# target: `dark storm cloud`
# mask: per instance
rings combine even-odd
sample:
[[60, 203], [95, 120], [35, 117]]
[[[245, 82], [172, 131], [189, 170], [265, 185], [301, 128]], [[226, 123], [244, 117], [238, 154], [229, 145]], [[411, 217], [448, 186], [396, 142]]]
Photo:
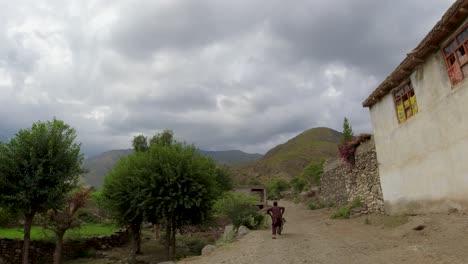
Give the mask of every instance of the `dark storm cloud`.
[[151, 135], [167, 128], [174, 130], [176, 137], [206, 149], [238, 149], [261, 153], [310, 127], [325, 126], [340, 130], [344, 116], [348, 117], [356, 132], [371, 132], [368, 113], [360, 104], [367, 96], [423, 37], [442, 15], [453, 1], [430, 1], [336, 0], [324, 1], [306, 0], [290, 2], [279, 0], [266, 1], [248, 0], [230, 1], [208, 0], [193, 1], [165, 0], [157, 1], [125, 0], [108, 3], [92, 0], [64, 2], [60, 0], [40, 1], [20, 0], [3, 4], [0, 16], [0, 135], [9, 137], [20, 128], [29, 127], [33, 121], [50, 119], [55, 116], [75, 127], [86, 154], [95, 154], [103, 150], [129, 147], [131, 138], [140, 133]]

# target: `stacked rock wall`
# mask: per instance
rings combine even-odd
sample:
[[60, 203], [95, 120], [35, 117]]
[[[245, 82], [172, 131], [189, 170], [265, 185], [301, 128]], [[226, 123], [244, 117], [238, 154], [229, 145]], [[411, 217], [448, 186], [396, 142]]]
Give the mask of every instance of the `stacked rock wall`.
[[327, 163], [324, 167], [324, 172], [321, 178], [321, 185], [319, 193], [319, 198], [324, 205], [336, 205], [345, 204], [351, 202], [357, 198], [359, 198], [366, 212], [375, 213], [384, 213], [384, 206], [379, 174], [378, 169], [378, 164], [374, 141], [372, 137], [358, 146], [355, 152], [355, 163], [352, 167], [341, 160], [337, 160]]
[[[90, 249], [108, 249], [120, 246], [128, 242], [129, 236], [127, 231], [120, 231], [111, 235], [87, 238], [78, 240], [65, 240], [62, 253], [65, 259], [74, 258]], [[53, 255], [56, 243], [48, 241], [31, 241], [29, 256], [30, 262], [32, 264], [53, 263]], [[17, 239], [0, 239], [0, 263], [4, 264], [11, 263], [21, 263], [22, 255], [23, 240]]]

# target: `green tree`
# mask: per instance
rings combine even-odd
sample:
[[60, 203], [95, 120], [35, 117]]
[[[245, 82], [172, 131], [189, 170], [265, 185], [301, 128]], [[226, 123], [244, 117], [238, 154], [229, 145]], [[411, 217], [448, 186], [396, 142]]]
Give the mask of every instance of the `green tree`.
[[354, 136], [351, 125], [350, 125], [348, 120], [345, 116], [343, 124], [343, 129], [342, 142], [352, 141], [350, 140], [352, 140]]
[[64, 205], [66, 196], [77, 184], [79, 175], [84, 172], [80, 167], [84, 156], [80, 152], [80, 144], [75, 143], [76, 135], [75, 130], [60, 120], [55, 119], [51, 121], [34, 123], [30, 129], [21, 130], [7, 143], [0, 143], [0, 206], [16, 211], [24, 216], [24, 239], [22, 263], [27, 264], [29, 257], [30, 235], [31, 225], [36, 214], [44, 212], [50, 209], [58, 209]]
[[229, 191], [233, 189], [233, 182], [231, 174], [227, 166], [221, 166], [216, 168], [215, 175], [215, 179], [217, 184], [217, 188], [219, 195], [227, 191]]
[[[133, 234], [137, 235], [143, 220], [153, 223], [161, 223], [165, 228], [166, 232], [165, 241], [167, 254], [170, 259], [174, 259], [176, 250], [175, 234], [183, 225], [196, 223], [204, 219], [209, 213], [216, 194], [216, 164], [210, 159], [204, 157], [193, 147], [165, 139], [164, 141], [154, 141], [147, 152], [135, 152], [127, 157], [120, 160], [112, 171], [106, 176], [103, 190], [103, 194], [112, 210], [115, 218], [122, 225], [130, 226]], [[136, 262], [137, 237], [132, 236], [132, 245], [131, 264]]]
[[139, 135], [135, 137], [134, 137], [132, 142], [133, 148], [135, 151], [139, 151], [142, 152], [147, 151], [149, 146], [148, 145], [147, 138], [143, 135]]
[[148, 186], [145, 185], [143, 178], [149, 174], [147, 162], [147, 155], [143, 152], [135, 152], [130, 155], [119, 160], [115, 167], [105, 178], [102, 193], [106, 204], [113, 218], [118, 225], [130, 227], [132, 244], [130, 258], [130, 263], [136, 263], [136, 256], [138, 249], [138, 245], [140, 238], [141, 226], [144, 219], [145, 203], [147, 199], [147, 190]]
[[186, 224], [195, 224], [206, 218], [210, 212], [214, 200], [216, 195], [216, 165], [213, 160], [202, 156], [194, 146], [177, 143], [170, 145], [152, 145], [148, 153], [149, 157], [149, 167], [148, 172], [152, 172], [145, 179], [148, 192], [147, 194], [146, 209], [147, 220], [153, 222], [162, 220], [164, 226], [166, 231], [166, 251], [169, 259], [174, 259], [176, 251], [176, 231]]
[[175, 141], [173, 137], [173, 132], [170, 130], [166, 129], [161, 133], [157, 134], [152, 137], [150, 141], [150, 145], [158, 145], [167, 146], [171, 145], [176, 142]]

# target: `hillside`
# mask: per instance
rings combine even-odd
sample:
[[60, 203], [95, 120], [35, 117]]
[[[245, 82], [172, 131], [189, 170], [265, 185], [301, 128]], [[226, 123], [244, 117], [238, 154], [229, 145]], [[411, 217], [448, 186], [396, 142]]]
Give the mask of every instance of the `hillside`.
[[337, 145], [341, 138], [341, 133], [329, 128], [320, 127], [307, 130], [286, 142], [275, 147], [268, 151], [263, 158], [255, 162], [243, 165], [233, 166], [233, 171], [238, 181], [245, 182], [278, 176], [281, 177], [290, 178], [301, 173], [304, 168], [312, 161], [318, 161], [321, 159], [335, 158], [339, 156]]
[[257, 161], [263, 157], [263, 155], [259, 154], [254, 154], [246, 153], [242, 151], [238, 150], [216, 151], [208, 151], [200, 150], [200, 153], [205, 156], [209, 157], [215, 160], [220, 163], [241, 163]]
[[[85, 183], [98, 188], [102, 186], [104, 177], [115, 165], [121, 157], [129, 155], [134, 150], [130, 149], [123, 149], [119, 150], [114, 150], [108, 151], [96, 156], [84, 160], [83, 167], [89, 171], [81, 177]], [[209, 157], [220, 163], [233, 163], [252, 162], [258, 160], [263, 157], [261, 154], [251, 154], [243, 152], [239, 150], [217, 151], [208, 151], [200, 150], [200, 153], [205, 156]]]

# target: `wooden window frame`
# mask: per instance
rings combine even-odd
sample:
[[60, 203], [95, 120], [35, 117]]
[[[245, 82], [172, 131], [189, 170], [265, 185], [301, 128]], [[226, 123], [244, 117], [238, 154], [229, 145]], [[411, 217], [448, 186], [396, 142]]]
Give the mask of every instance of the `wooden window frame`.
[[[408, 79], [392, 91], [393, 98], [395, 110], [399, 124], [405, 122], [417, 113], [418, 113], [418, 109], [416, 97], [413, 86], [410, 79]], [[404, 120], [400, 119], [400, 114], [398, 110], [399, 102], [401, 102], [402, 107], [403, 105]], [[408, 105], [405, 105], [406, 99], [404, 101], [405, 95], [407, 99]], [[414, 102], [412, 102], [412, 98], [414, 95]]]
[[[447, 69], [447, 72], [453, 88], [455, 86], [466, 78], [468, 74], [468, 71], [464, 73], [463, 71], [463, 67], [468, 67], [468, 36], [460, 42], [459, 38], [463, 33], [468, 34], [464, 31], [468, 31], [468, 23], [462, 29], [456, 32], [454, 37], [450, 38], [447, 45], [442, 49], [442, 52]], [[461, 47], [464, 51], [464, 55], [458, 55]], [[453, 46], [451, 51], [447, 51], [451, 45], [455, 45]]]

